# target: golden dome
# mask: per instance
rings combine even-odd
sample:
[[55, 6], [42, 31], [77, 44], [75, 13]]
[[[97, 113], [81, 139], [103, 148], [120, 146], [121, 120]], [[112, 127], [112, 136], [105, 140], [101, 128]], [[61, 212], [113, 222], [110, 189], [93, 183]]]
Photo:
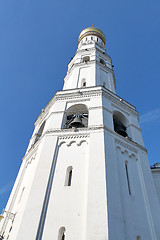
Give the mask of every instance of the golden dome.
[[105, 40], [105, 36], [103, 32], [97, 28], [95, 27], [89, 27], [85, 29], [80, 33], [78, 41], [78, 43], [85, 37], [89, 35], [94, 35], [100, 38], [101, 38], [101, 39], [104, 43], [104, 45], [106, 41]]

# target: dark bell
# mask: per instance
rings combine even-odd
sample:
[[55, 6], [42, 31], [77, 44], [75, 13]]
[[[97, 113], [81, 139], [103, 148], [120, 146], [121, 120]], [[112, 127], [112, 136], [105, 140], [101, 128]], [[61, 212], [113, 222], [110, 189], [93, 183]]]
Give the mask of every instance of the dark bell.
[[76, 116], [75, 117], [71, 123], [70, 122], [70, 127], [81, 128], [85, 126], [83, 125], [81, 117], [78, 115]]
[[127, 136], [126, 129], [120, 126], [117, 126], [115, 129], [116, 132], [121, 135], [125, 137]]
[[115, 119], [114, 120], [114, 128], [115, 132], [116, 132], [121, 135], [125, 137], [127, 137], [128, 136], [126, 131], [126, 127], [119, 121]]

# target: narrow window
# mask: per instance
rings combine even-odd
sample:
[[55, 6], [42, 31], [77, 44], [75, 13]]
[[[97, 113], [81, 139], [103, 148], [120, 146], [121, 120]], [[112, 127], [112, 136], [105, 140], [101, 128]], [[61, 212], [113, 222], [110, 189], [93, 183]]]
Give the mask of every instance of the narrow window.
[[100, 63], [104, 65], [105, 65], [105, 61], [102, 59], [100, 59]]
[[72, 174], [72, 168], [69, 172], [68, 177], [68, 186], [71, 186]]
[[39, 129], [37, 134], [36, 135], [35, 142], [33, 143], [35, 143], [39, 140], [42, 135], [44, 128], [45, 124], [45, 120]]
[[97, 37], [97, 41], [98, 43], [98, 39]]
[[86, 40], [87, 42], [87, 38], [86, 36]]
[[93, 40], [93, 37], [91, 37], [91, 40]]
[[72, 182], [72, 176], [73, 172], [72, 169], [74, 169], [70, 166], [69, 168], [68, 166], [66, 173], [65, 186], [71, 186]]
[[65, 228], [63, 227], [62, 226], [59, 230], [58, 236], [58, 240], [65, 240]]
[[86, 82], [83, 82], [83, 87], [87, 86], [86, 85]]
[[128, 168], [128, 163], [129, 162], [125, 161], [125, 165], [126, 175], [128, 188], [129, 194], [131, 195], [130, 183], [129, 179]]
[[19, 203], [21, 201], [25, 188], [24, 186], [21, 192], [20, 198], [19, 199]]

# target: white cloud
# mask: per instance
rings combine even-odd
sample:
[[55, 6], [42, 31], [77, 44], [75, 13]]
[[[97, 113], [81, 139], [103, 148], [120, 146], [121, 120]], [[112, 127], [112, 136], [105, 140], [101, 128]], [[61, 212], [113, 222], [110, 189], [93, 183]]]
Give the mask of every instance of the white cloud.
[[13, 181], [10, 182], [6, 185], [0, 188], [0, 195], [2, 195], [7, 192], [10, 191], [13, 184]]
[[146, 123], [149, 123], [160, 119], [160, 107], [159, 109], [155, 109], [144, 114], [140, 116], [139, 121], [141, 126], [142, 125]]

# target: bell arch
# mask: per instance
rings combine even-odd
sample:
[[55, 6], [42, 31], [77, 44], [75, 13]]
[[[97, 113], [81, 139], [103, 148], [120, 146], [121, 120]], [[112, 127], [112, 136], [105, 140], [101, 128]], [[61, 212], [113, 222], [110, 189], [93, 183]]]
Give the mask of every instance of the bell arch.
[[65, 121], [64, 128], [81, 128], [88, 127], [88, 109], [86, 105], [84, 104], [75, 104], [68, 108], [66, 112], [66, 116]]
[[45, 125], [46, 121], [44, 121], [41, 125], [36, 135], [36, 137], [34, 143], [35, 143], [39, 140], [42, 135]]
[[127, 138], [131, 139], [128, 133], [129, 120], [120, 112], [116, 110], [116, 111], [113, 112], [113, 119], [114, 131], [118, 133], [120, 135]]

